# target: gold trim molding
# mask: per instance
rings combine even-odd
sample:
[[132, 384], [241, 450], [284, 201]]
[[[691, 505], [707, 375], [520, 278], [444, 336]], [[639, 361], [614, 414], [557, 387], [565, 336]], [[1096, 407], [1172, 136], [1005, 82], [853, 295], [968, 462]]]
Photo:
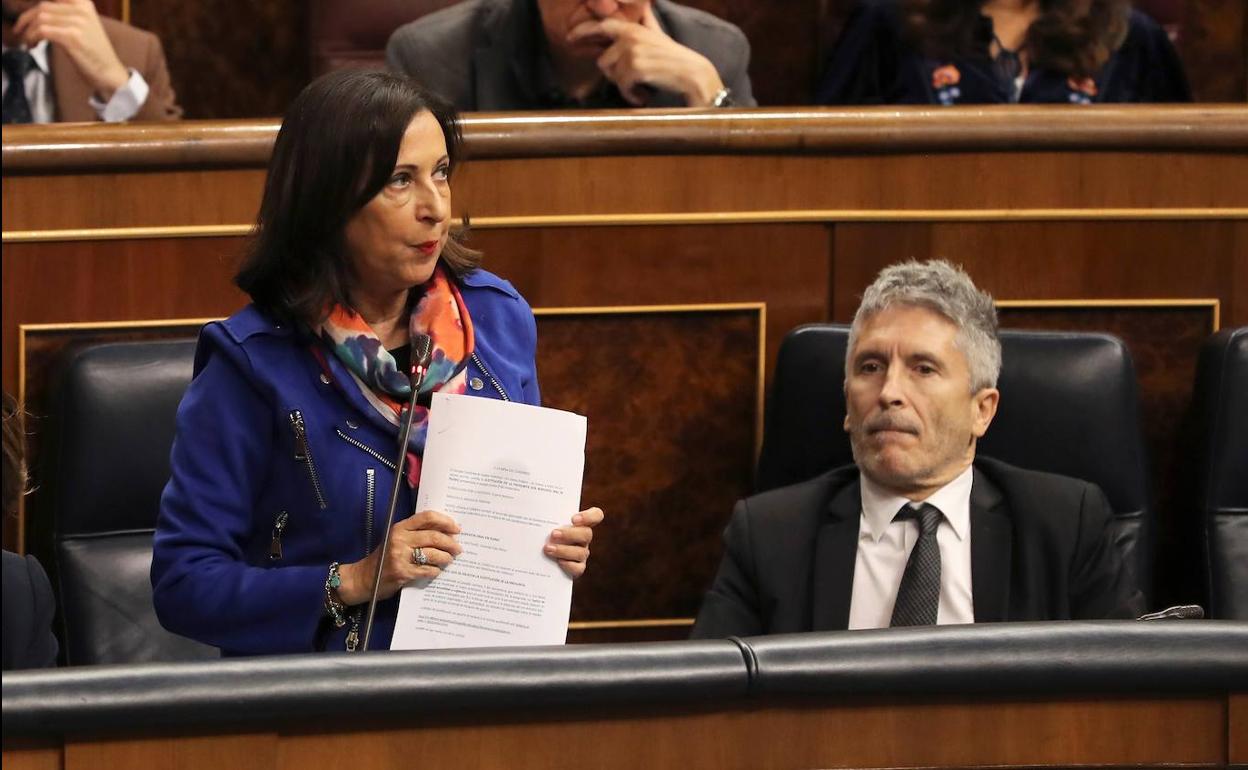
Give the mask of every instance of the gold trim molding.
[[1052, 308], [1085, 309], [1110, 308], [1208, 308], [1211, 312], [1212, 325], [1211, 334], [1216, 334], [1220, 329], [1220, 300], [1215, 298], [1141, 298], [1139, 299], [1042, 299], [1000, 300], [993, 301], [997, 308], [1040, 309]]
[[[1190, 220], [1201, 221], [1248, 220], [1248, 208], [1039, 208], [1035, 209], [864, 209], [788, 210], [613, 214], [555, 215], [472, 217], [471, 222], [474, 229], [683, 225], [719, 224], [928, 222], [1133, 221]], [[151, 226], [3, 231], [3, 243], [102, 240], [247, 236], [254, 226], [249, 224]]]

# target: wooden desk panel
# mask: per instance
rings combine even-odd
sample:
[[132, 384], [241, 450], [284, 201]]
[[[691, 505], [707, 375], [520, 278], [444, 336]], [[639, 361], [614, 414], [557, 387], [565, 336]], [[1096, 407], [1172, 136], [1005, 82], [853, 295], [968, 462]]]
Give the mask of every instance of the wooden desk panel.
[[65, 738], [63, 764], [41, 763], [36, 753], [21, 754], [5, 746], [4, 767], [62, 767], [66, 770], [241, 768], [295, 770], [312, 767], [350, 767], [364, 770], [435, 764], [469, 770], [505, 767], [517, 770], [572, 766], [622, 770], [643, 767], [711, 767], [726, 770], [799, 770], [822, 767], [883, 768], [976, 768], [1224, 766], [1228, 762], [1227, 697], [1057, 697], [1023, 700], [969, 698], [920, 700], [899, 698], [767, 701], [751, 706], [592, 709], [591, 713], [566, 712], [537, 719], [511, 714], [479, 714], [428, 721], [416, 727], [397, 715], [389, 724], [360, 729], [345, 715], [334, 723], [285, 725], [276, 729], [203, 734], [133, 730], [129, 734], [100, 739], [72, 736]]

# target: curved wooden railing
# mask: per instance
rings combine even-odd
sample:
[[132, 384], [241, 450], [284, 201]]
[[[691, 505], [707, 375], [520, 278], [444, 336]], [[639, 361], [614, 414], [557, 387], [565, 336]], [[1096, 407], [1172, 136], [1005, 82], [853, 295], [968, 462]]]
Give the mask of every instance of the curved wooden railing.
[[[871, 153], [883, 154], [957, 151], [1130, 150], [1217, 152], [1248, 152], [1248, 106], [1105, 106], [1086, 108], [1035, 106], [948, 108], [767, 109], [722, 111], [688, 110], [485, 113], [468, 114], [464, 119], [466, 149], [473, 158], [503, 158], [601, 155]], [[146, 167], [244, 167], [265, 165], [279, 126], [277, 119], [113, 125], [56, 124], [5, 128], [2, 167], [6, 174]]]

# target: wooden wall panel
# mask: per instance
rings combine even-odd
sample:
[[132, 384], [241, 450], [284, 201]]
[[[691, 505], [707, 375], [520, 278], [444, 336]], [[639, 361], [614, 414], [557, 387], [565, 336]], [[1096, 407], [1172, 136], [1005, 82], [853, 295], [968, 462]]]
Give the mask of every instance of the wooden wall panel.
[[504, 767], [523, 770], [573, 765], [608, 770], [643, 767], [713, 767], [728, 770], [801, 770], [814, 767], [891, 768], [1051, 768], [1223, 766], [1227, 763], [1226, 697], [1053, 697], [1043, 698], [772, 698], [744, 704], [737, 702], [601, 707], [529, 714], [492, 712], [442, 715], [417, 720], [398, 714], [377, 724], [346, 713], [331, 725], [285, 725], [276, 732], [260, 732], [255, 719], [232, 734], [205, 734], [186, 729], [161, 732], [136, 726], [115, 737], [71, 736], [64, 739], [65, 770], [124, 767], [206, 769], [222, 767], [291, 769], [348, 766], [362, 770], [391, 768], [412, 764], [412, 758], [454, 754], [453, 767], [469, 770]]
[[3, 283], [6, 288], [3, 305], [3, 387], [16, 394], [18, 386], [18, 357], [17, 334], [19, 324], [118, 321], [222, 316], [243, 305], [247, 298], [232, 283], [241, 238], [163, 239], [4, 244], [3, 255]]
[[[1009, 153], [959, 153], [801, 157], [698, 155], [675, 159], [665, 156], [478, 160], [465, 166], [454, 179], [456, 215], [469, 215], [494, 227], [513, 223], [556, 224], [564, 217], [596, 217], [601, 221], [673, 223], [683, 216], [734, 223], [734, 213], [749, 219], [847, 220], [904, 217], [940, 219], [942, 212], [976, 214], [985, 218], [1118, 216], [1125, 209], [1146, 217], [1149, 210], [1176, 209], [1197, 214], [1248, 202], [1248, 153], [1204, 156], [1175, 152]], [[191, 170], [121, 174], [99, 173], [58, 177], [5, 175], [2, 188], [12, 210], [5, 213], [5, 231], [221, 224], [244, 230], [254, 221], [265, 174], [262, 169]]]
[[1197, 101], [1208, 102], [1242, 102], [1248, 99], [1248, 4], [1240, 0], [1184, 0], [1186, 10], [1179, 50]]
[[5, 208], [4, 225], [5, 232], [16, 230], [75, 230], [84, 228], [187, 227], [229, 224], [245, 229], [254, 222], [263, 190], [265, 171], [261, 169], [179, 170], [173, 171], [149, 171], [141, 173], [101, 173], [28, 177], [6, 174], [2, 180]]
[[1242, 283], [1231, 280], [1248, 272], [1248, 221], [1208, 221], [966, 222], [837, 224], [834, 239], [835, 259], [832, 292], [832, 319], [849, 321], [860, 293], [882, 267], [905, 258], [944, 258], [962, 264], [979, 283], [1000, 300], [1094, 298], [1151, 299], [1219, 298], [1223, 325], [1248, 325], [1248, 315]]
[[749, 492], [760, 428], [762, 309], [722, 310], [691, 308], [666, 312], [563, 314], [557, 311], [539, 315], [539, 368], [544, 404], [588, 416], [588, 432], [583, 503], [602, 506], [609, 517], [595, 533], [593, 564], [574, 591], [573, 621], [676, 619], [694, 616], [721, 556], [720, 535], [735, 501]]
[[669, 157], [550, 158], [483, 161], [466, 165], [456, 180], [460, 211], [476, 217], [618, 214], [730, 212], [810, 212], [811, 217], [832, 220], [910, 212], [938, 218], [941, 211], [985, 212], [989, 217], [1021, 216], [1028, 210], [1104, 210], [1146, 208], [1206, 209], [1248, 198], [1248, 155], [1232, 153], [1214, 157], [1171, 152], [1022, 152], [1006, 154], [987, 152], [939, 153], [838, 156], [691, 156], [675, 162]]
[[486, 253], [486, 267], [510, 279], [534, 306], [544, 307], [640, 305], [741, 302], [760, 302], [766, 304], [766, 370], [770, 372], [781, 337], [796, 325], [822, 320], [827, 314], [830, 267], [830, 230], [825, 224], [689, 225], [610, 227], [506, 228], [476, 231], [471, 242]]
[[750, 78], [755, 97], [760, 105], [797, 105], [810, 104], [822, 63], [820, 56], [821, 3], [811, 0], [780, 2], [758, 2], [754, 0], [685, 0], [684, 4], [705, 10], [738, 26], [751, 44]]
[[176, 93], [188, 119], [280, 116], [310, 78], [307, 36], [307, 3], [300, 0], [221, 0], [184, 2], [180, 0], [129, 0], [131, 23], [157, 33], [163, 43]]

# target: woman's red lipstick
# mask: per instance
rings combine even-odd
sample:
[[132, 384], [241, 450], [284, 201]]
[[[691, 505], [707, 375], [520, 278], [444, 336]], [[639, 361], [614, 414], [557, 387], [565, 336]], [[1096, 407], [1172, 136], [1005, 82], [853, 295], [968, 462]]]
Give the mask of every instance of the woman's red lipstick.
[[426, 255], [432, 255], [437, 249], [440, 241], [434, 240], [421, 243], [415, 246]]

